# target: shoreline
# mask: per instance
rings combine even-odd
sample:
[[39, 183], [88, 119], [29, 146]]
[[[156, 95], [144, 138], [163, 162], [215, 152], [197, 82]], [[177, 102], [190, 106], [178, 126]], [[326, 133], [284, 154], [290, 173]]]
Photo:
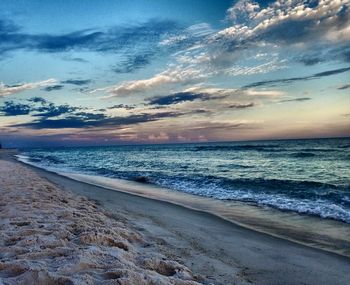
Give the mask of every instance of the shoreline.
[[[348, 269], [350, 265], [350, 259], [340, 255], [306, 246], [249, 229], [243, 227], [209, 213], [190, 209], [167, 202], [155, 200], [87, 184], [23, 164], [25, 168], [33, 169], [36, 174], [52, 183], [64, 191], [71, 192], [95, 201], [105, 209], [114, 215], [126, 217], [131, 223], [131, 227], [137, 229], [150, 240], [157, 240], [155, 247], [149, 250], [160, 252], [168, 257], [179, 261], [189, 268], [196, 274], [205, 274], [204, 284], [243, 284], [247, 283], [264, 284], [341, 284], [350, 279], [350, 273]], [[16, 164], [22, 164], [13, 159]]]
[[48, 170], [35, 165], [18, 160], [13, 157], [16, 161], [34, 169], [67, 178], [76, 181], [103, 188], [112, 191], [117, 191], [157, 201], [165, 202], [187, 208], [192, 210], [211, 214], [219, 218], [239, 226], [255, 231], [310, 247], [341, 255], [341, 256], [350, 257], [350, 225], [338, 220], [326, 219], [317, 216], [302, 214], [291, 211], [284, 211], [269, 207], [261, 207], [247, 203], [236, 201], [225, 201], [199, 196], [189, 194], [146, 183], [139, 183], [127, 180], [97, 176], [72, 173], [65, 173]]

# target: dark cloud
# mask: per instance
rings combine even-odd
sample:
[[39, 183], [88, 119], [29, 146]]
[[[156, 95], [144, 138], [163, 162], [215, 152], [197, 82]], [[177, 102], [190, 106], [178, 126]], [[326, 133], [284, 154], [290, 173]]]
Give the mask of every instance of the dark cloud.
[[131, 115], [124, 117], [108, 117], [103, 114], [97, 114], [91, 113], [82, 112], [73, 114], [61, 119], [45, 119], [43, 118], [29, 123], [17, 124], [12, 127], [23, 127], [33, 129], [44, 129], [79, 128], [104, 127], [111, 127], [115, 128], [120, 127], [127, 125], [131, 125], [153, 121], [159, 120], [163, 118], [177, 117], [182, 115], [181, 113], [167, 112], [155, 114], [141, 114]]
[[53, 86], [48, 86], [42, 89], [43, 90], [49, 92], [53, 91], [60, 90], [65, 86], [61, 85], [51, 85]]
[[[272, 25], [266, 30], [260, 34], [255, 37], [259, 40], [267, 40], [271, 42], [281, 42], [286, 44], [291, 43], [300, 42], [308, 40], [308, 38], [316, 36], [314, 31], [314, 34], [310, 33], [310, 27], [317, 25], [314, 20], [307, 20], [297, 19], [295, 20], [284, 21], [278, 24]], [[320, 29], [316, 30], [317, 34]]]
[[114, 105], [112, 106], [106, 108], [108, 109], [123, 109], [130, 110], [135, 109], [135, 106], [133, 105], [117, 104], [118, 105]]
[[[138, 69], [150, 63], [150, 61], [159, 51], [159, 40], [170, 33], [179, 29], [179, 25], [172, 21], [155, 19], [144, 23], [130, 25], [128, 26], [119, 26], [106, 29], [87, 29], [59, 35], [41, 34], [29, 34], [23, 33], [19, 27], [4, 20], [0, 20], [0, 54], [10, 51], [21, 50], [26, 50], [50, 53], [57, 53], [73, 51], [90, 51], [106, 53], [118, 53], [124, 60], [114, 68], [116, 72], [128, 73]], [[84, 63], [86, 61], [79, 58], [70, 59]]]
[[89, 79], [84, 80], [76, 79], [69, 79], [67, 80], [61, 81], [62, 84], [68, 84], [80, 86], [89, 84], [93, 81]]
[[130, 55], [124, 60], [119, 63], [114, 67], [111, 69], [116, 73], [131, 73], [149, 64], [151, 60], [154, 55], [151, 53], [144, 53], [146, 54], [142, 54]]
[[334, 75], [339, 74], [346, 72], [350, 70], [350, 67], [346, 67], [348, 68], [344, 68], [327, 71], [308, 76], [300, 77], [288, 78], [272, 80], [262, 81], [257, 82], [246, 85], [242, 88], [248, 88], [264, 86], [272, 86], [284, 84], [288, 84], [293, 83], [299, 81], [304, 81], [311, 80]]
[[315, 65], [324, 61], [325, 60], [319, 57], [307, 57], [305, 56], [298, 60], [302, 63], [307, 66], [311, 66]]
[[17, 34], [19, 31], [19, 27], [10, 21], [6, 21], [2, 19], [0, 19], [0, 55], [4, 54], [8, 51], [10, 51], [14, 48], [16, 48], [16, 43], [13, 37], [13, 34]]
[[83, 58], [77, 57], [66, 57], [68, 56], [62, 58], [65, 59], [63, 60], [76, 62], [83, 63], [89, 63], [89, 61]]
[[348, 45], [342, 45], [330, 48], [326, 45], [322, 44], [321, 45], [315, 46], [314, 51], [310, 53], [304, 55], [300, 57], [296, 57], [296, 61], [303, 63], [306, 66], [310, 66], [329, 61], [335, 61], [343, 63], [346, 62], [350, 62], [350, 49]]
[[47, 103], [46, 99], [45, 99], [41, 97], [33, 97], [27, 100], [30, 102], [45, 104]]
[[[33, 129], [43, 129], [48, 128], [52, 129], [71, 128], [109, 127], [110, 126], [117, 127], [125, 125], [129, 125], [142, 123], [159, 120], [163, 118], [177, 117], [188, 114], [186, 113], [168, 112], [133, 114], [122, 117], [110, 117], [103, 113], [96, 113], [81, 111], [85, 108], [72, 106], [67, 104], [59, 105], [49, 102], [40, 97], [34, 97], [27, 100], [31, 104], [23, 104], [10, 101], [5, 102], [3, 106], [0, 106], [0, 115], [5, 116], [30, 115], [35, 118], [33, 122], [12, 125], [12, 127], [21, 127]], [[108, 109], [119, 108], [128, 108], [132, 109], [133, 107], [127, 105], [119, 104], [108, 108]], [[197, 113], [202, 112], [202, 110], [195, 110], [191, 113]]]
[[342, 90], [349, 89], [350, 88], [350, 84], [346, 84], [337, 88], [338, 90]]
[[334, 75], [346, 72], [350, 70], [350, 67], [346, 67], [348, 68], [344, 68], [333, 70], [327, 71], [315, 74], [315, 75], [310, 78], [317, 78], [321, 77]]
[[50, 118], [72, 113], [82, 109], [81, 107], [74, 107], [67, 104], [61, 105], [56, 105], [52, 103], [48, 102], [44, 99], [40, 97], [34, 97], [27, 100], [29, 102], [33, 104], [27, 104], [17, 103], [13, 101], [6, 101], [3, 106], [0, 106], [0, 111], [4, 117], [5, 116], [30, 115], [34, 117]]
[[32, 109], [32, 111], [39, 112], [38, 114], [34, 114], [33, 116], [40, 117], [46, 117], [44, 118], [54, 117], [73, 112], [81, 109], [81, 107], [74, 107], [66, 104], [64, 105], [56, 105], [52, 103], [46, 104], [48, 105], [37, 107]]
[[93, 89], [90, 88], [85, 86], [86, 87], [82, 87], [73, 89], [73, 90], [83, 93], [87, 93], [93, 90]]
[[13, 22], [8, 20], [6, 21], [2, 19], [0, 19], [0, 35], [4, 35], [12, 33], [18, 32], [19, 28], [19, 27], [14, 24]]
[[280, 100], [279, 102], [302, 102], [311, 100], [311, 98], [309, 97], [303, 97], [301, 98], [296, 98], [292, 99]]
[[341, 51], [341, 55], [340, 55], [342, 59], [346, 61], [346, 62], [350, 62], [350, 49], [346, 49], [348, 50], [344, 50], [342, 53]]
[[228, 108], [233, 109], [242, 109], [249, 108], [254, 106], [256, 105], [252, 102], [244, 104], [238, 103], [233, 104], [229, 106], [228, 107]]
[[209, 110], [203, 109], [194, 109], [196, 110], [192, 110], [184, 114], [184, 115], [193, 114], [200, 114], [209, 113], [213, 113]]
[[205, 101], [213, 99], [217, 99], [219, 97], [214, 97], [204, 93], [183, 92], [180, 92], [169, 95], [160, 97], [154, 97], [147, 100], [148, 101], [148, 105], [169, 105], [192, 101], [197, 100]]
[[23, 115], [27, 115], [29, 114], [31, 110], [31, 106], [27, 104], [14, 103], [13, 101], [6, 101], [3, 106], [0, 106], [0, 112], [2, 116], [12, 116]]

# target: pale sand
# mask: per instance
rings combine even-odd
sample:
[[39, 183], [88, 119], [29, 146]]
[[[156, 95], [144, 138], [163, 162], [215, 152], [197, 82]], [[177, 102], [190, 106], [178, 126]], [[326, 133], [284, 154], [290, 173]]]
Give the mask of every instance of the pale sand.
[[0, 226], [0, 276], [3, 284], [174, 284], [193, 285], [198, 284], [189, 269], [174, 260], [170, 260], [156, 252], [145, 251], [141, 248], [153, 246], [144, 240], [142, 234], [130, 228], [125, 220], [99, 208], [96, 204], [84, 197], [62, 191], [29, 169], [17, 163], [0, 160], [0, 193], [1, 197], [0, 210], [1, 221]]
[[[8, 206], [1, 204], [0, 209], [3, 216], [4, 207], [10, 209], [25, 197], [30, 197], [32, 189], [28, 188], [28, 181], [39, 180], [53, 188], [57, 198], [53, 198], [51, 202], [46, 201], [46, 218], [40, 218], [48, 228], [57, 227], [52, 221], [60, 218], [60, 227], [68, 227], [67, 231], [70, 231], [68, 219], [57, 212], [56, 208], [69, 207], [73, 213], [84, 213], [84, 217], [74, 216], [74, 224], [81, 226], [80, 219], [87, 219], [89, 230], [107, 234], [111, 234], [107, 230], [113, 230], [113, 234], [108, 237], [114, 242], [101, 245], [101, 239], [80, 239], [81, 232], [70, 232], [75, 239], [75, 244], [71, 239], [65, 247], [67, 255], [56, 256], [43, 249], [34, 253], [23, 253], [24, 267], [1, 267], [0, 276], [7, 274], [19, 278], [40, 268], [55, 278], [95, 278], [94, 283], [108, 284], [106, 278], [118, 278], [125, 267], [129, 268], [127, 278], [138, 278], [143, 275], [161, 280], [151, 284], [181, 284], [184, 277], [195, 280], [207, 284], [350, 284], [350, 259], [297, 244], [244, 228], [223, 220], [213, 215], [164, 202], [153, 200], [82, 183], [51, 173], [33, 168], [35, 174], [26, 167], [21, 167], [31, 176], [29, 180], [16, 172], [12, 179], [22, 181], [21, 190], [12, 193], [11, 202]], [[16, 212], [14, 221], [20, 221], [18, 226], [2, 222], [1, 235], [11, 227], [15, 237], [24, 237], [20, 233], [25, 230], [33, 230], [35, 223], [26, 224], [27, 219], [19, 219], [25, 215]], [[15, 239], [14, 244], [0, 249], [1, 260], [7, 260], [8, 264], [18, 264], [12, 254], [5, 258], [3, 252], [26, 249], [26, 247], [17, 245]], [[94, 199], [107, 210], [107, 215], [100, 207], [84, 198], [73, 196], [69, 191]], [[52, 232], [41, 235], [38, 241], [47, 240], [61, 240]], [[25, 203], [22, 207], [27, 209], [26, 214], [32, 216], [40, 210]], [[68, 266], [76, 261], [81, 262], [83, 268], [75, 273], [73, 269], [80, 266]], [[166, 263], [174, 266], [168, 271], [156, 272]], [[50, 194], [36, 196], [36, 203], [42, 199], [49, 198]], [[36, 175], [46, 178], [66, 191], [61, 190]], [[139, 280], [116, 284], [145, 284]], [[28, 245], [29, 249], [39, 247], [36, 241]], [[61, 268], [71, 269], [70, 273], [62, 275]], [[162, 255], [165, 256], [165, 263], [159, 264]], [[105, 273], [109, 271], [120, 272], [114, 275]], [[96, 256], [91, 251], [105, 253]], [[142, 260], [152, 260], [152, 266]], [[111, 252], [118, 252], [117, 257], [111, 256]], [[50, 252], [62, 247], [58, 246], [50, 249]], [[129, 246], [126, 253], [122, 244]], [[123, 248], [115, 246], [114, 241]], [[175, 273], [173, 277], [163, 275], [167, 275]], [[93, 224], [96, 219], [102, 220]], [[33, 188], [38, 187], [36, 182]], [[12, 192], [13, 187], [7, 191]]]

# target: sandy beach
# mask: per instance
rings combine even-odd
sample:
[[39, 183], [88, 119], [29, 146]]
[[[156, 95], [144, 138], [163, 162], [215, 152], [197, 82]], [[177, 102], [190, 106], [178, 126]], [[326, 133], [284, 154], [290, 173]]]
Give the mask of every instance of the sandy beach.
[[2, 150], [0, 158], [1, 223], [0, 234], [0, 284], [348, 284], [350, 277], [350, 258], [309, 247], [248, 229], [227, 221], [211, 214], [186, 208], [178, 205], [94, 186], [21, 164], [13, 159], [11, 152]]

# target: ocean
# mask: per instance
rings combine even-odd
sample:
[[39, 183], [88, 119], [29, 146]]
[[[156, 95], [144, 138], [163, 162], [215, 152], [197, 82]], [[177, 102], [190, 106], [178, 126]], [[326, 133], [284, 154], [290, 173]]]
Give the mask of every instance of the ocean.
[[18, 158], [22, 161], [52, 171], [84, 174], [129, 180], [143, 181], [147, 183], [158, 185], [173, 190], [215, 199], [246, 202], [262, 207], [270, 207], [286, 211], [290, 211], [350, 223], [350, 138], [336, 139], [284, 140], [266, 141], [180, 144], [79, 147], [70, 147], [27, 149], [22, 149]]

